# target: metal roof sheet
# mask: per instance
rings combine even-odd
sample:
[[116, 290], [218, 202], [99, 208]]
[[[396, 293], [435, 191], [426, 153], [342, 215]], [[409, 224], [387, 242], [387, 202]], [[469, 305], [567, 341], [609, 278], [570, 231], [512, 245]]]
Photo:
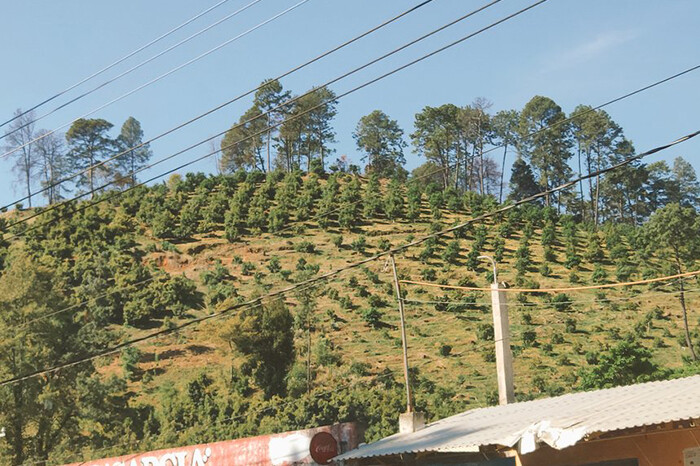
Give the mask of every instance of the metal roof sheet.
[[700, 375], [681, 379], [653, 382], [593, 391], [568, 394], [556, 397], [471, 410], [432, 423], [417, 432], [393, 435], [371, 444], [363, 445], [336, 458], [340, 460], [423, 452], [476, 452], [481, 446], [496, 445], [511, 447], [520, 442], [521, 453], [533, 451], [537, 442], [544, 442], [555, 448], [561, 449], [572, 445], [592, 434], [692, 419], [700, 419]]

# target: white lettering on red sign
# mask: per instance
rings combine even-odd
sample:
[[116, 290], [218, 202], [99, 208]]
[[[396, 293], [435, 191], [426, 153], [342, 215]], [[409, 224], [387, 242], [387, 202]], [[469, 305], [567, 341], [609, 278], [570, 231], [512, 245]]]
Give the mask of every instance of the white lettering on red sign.
[[[212, 454], [211, 450], [208, 446], [204, 451], [198, 448], [194, 450], [191, 460], [188, 457], [188, 451], [176, 451], [166, 453], [158, 457], [152, 456], [145, 456], [138, 459], [133, 459], [129, 462], [116, 462], [112, 464], [107, 463], [104, 466], [205, 466]], [[103, 466], [95, 463], [89, 466]]]

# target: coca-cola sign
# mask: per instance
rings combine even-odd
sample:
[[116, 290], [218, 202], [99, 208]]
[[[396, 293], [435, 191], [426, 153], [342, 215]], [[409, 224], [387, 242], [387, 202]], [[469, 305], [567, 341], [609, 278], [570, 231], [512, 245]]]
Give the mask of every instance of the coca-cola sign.
[[329, 432], [319, 432], [314, 435], [311, 440], [309, 450], [310, 448], [310, 455], [315, 462], [322, 465], [329, 464], [332, 458], [338, 455], [338, 445], [336, 439]]
[[67, 466], [251, 466], [291, 466], [299, 464], [329, 464], [331, 459], [339, 454], [341, 444], [344, 451], [358, 446], [360, 439], [360, 432], [353, 422], [304, 430], [197, 445], [177, 447], [148, 452], [126, 454], [116, 457], [78, 462]]

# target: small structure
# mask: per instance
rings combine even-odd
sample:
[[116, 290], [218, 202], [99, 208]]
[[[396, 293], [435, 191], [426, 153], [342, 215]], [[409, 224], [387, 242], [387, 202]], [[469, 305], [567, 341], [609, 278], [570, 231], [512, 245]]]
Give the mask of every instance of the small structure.
[[556, 397], [471, 410], [427, 425], [419, 431], [394, 435], [340, 455], [336, 459], [362, 465], [387, 465], [396, 464], [419, 465], [608, 466], [643, 466], [700, 465], [700, 375], [681, 379], [646, 383], [622, 387], [569, 394]]

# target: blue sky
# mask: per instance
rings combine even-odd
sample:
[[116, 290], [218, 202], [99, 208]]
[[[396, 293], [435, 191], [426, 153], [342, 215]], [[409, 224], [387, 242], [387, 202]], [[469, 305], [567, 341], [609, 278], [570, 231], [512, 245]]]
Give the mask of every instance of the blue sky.
[[[700, 42], [700, 2], [689, 0], [646, 1], [640, 0], [552, 0], [450, 50], [339, 101], [335, 127], [337, 134], [336, 155], [347, 154], [351, 160], [359, 160], [351, 134], [359, 118], [377, 108], [397, 119], [407, 134], [411, 133], [414, 114], [426, 105], [467, 104], [481, 96], [493, 101], [492, 110], [519, 109], [535, 94], [550, 96], [568, 113], [579, 103], [595, 105], [700, 63], [697, 46]], [[212, 0], [123, 0], [116, 2], [85, 0], [4, 2], [0, 23], [0, 39], [4, 45], [0, 81], [0, 120], [8, 119], [16, 108], [29, 107], [130, 52], [216, 2]], [[132, 115], [141, 122], [147, 137], [152, 137], [231, 98], [406, 9], [419, 0], [355, 0], [351, 1], [311, 0], [298, 9], [204, 59], [93, 115], [115, 123], [115, 135], [124, 120]], [[641, 151], [670, 141], [699, 128], [700, 70], [606, 109]], [[430, 5], [350, 47], [282, 81], [285, 87], [299, 94], [488, 2], [467, 0], [434, 0]], [[190, 59], [296, 3], [297, 0], [263, 0], [250, 9], [122, 79], [40, 121], [38, 127], [54, 129]], [[504, 0], [492, 8], [333, 87], [337, 94], [492, 22], [532, 2], [518, 0]], [[251, 104], [247, 98], [153, 144], [154, 160], [228, 128]], [[137, 63], [246, 4], [250, 0], [230, 0], [222, 6], [111, 71], [37, 111], [45, 111]], [[0, 204], [11, 203], [23, 193], [7, 159], [0, 160]], [[700, 143], [693, 140], [649, 160], [684, 156], [700, 171], [697, 155]], [[144, 174], [149, 177], [210, 151], [206, 145]], [[212, 171], [215, 165], [212, 159], [193, 165], [192, 170]], [[413, 168], [423, 161], [408, 150], [408, 168]]]

